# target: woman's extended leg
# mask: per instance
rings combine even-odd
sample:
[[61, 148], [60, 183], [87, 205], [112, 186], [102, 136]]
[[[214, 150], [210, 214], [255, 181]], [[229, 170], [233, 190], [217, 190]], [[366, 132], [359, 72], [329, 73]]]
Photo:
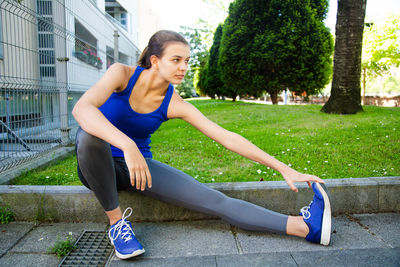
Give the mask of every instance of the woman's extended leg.
[[[255, 231], [266, 231], [284, 234], [290, 234], [305, 237], [307, 233], [308, 228], [301, 217], [291, 217], [288, 221], [288, 216], [264, 208], [248, 202], [238, 199], [232, 198], [199, 182], [183, 172], [153, 159], [146, 159], [152, 178], [153, 183], [152, 188], [147, 188], [143, 193], [161, 200], [194, 210], [218, 216], [226, 221], [243, 229]], [[290, 228], [288, 232], [287, 226]]]

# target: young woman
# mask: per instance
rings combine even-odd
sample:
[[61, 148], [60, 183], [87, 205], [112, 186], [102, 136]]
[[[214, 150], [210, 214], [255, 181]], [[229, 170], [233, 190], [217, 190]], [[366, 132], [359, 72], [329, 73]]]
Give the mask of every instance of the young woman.
[[[81, 127], [76, 134], [76, 147], [78, 166], [78, 174], [83, 184], [93, 191], [105, 211], [110, 223], [109, 236], [118, 257], [125, 259], [144, 253], [144, 249], [135, 236], [130, 222], [126, 220], [133, 211], [129, 208], [122, 214], [119, 204], [117, 190], [137, 187], [137, 191], [164, 201], [202, 212], [219, 216], [226, 221], [243, 229], [257, 231], [266, 231], [302, 237], [309, 241], [326, 245], [330, 243], [331, 223], [331, 214], [330, 203], [323, 180], [315, 176], [300, 173], [272, 157], [241, 136], [222, 128], [208, 119], [197, 109], [178, 95], [171, 84], [180, 84], [186, 73], [190, 56], [190, 49], [186, 40], [178, 33], [163, 30], [154, 34], [140, 57], [139, 66], [134, 67], [116, 63], [109, 68], [101, 79], [82, 96], [73, 109], [73, 115]], [[151, 134], [155, 132], [163, 122], [175, 118], [183, 119], [195, 127], [204, 134], [230, 150], [280, 172], [291, 189], [296, 192], [295, 182], [306, 182], [315, 192], [314, 198], [310, 205], [302, 209], [301, 216], [289, 216], [277, 213], [245, 201], [228, 197], [220, 192], [210, 188], [184, 173], [167, 165], [153, 159], [149, 144]]]

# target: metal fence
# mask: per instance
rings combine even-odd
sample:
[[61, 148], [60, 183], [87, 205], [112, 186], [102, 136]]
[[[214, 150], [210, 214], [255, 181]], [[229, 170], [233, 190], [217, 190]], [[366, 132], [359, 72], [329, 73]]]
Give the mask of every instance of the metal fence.
[[[76, 0], [0, 0], [0, 173], [62, 145], [70, 143], [73, 138], [78, 126], [71, 114], [72, 108], [82, 94], [93, 84], [93, 80], [99, 78], [105, 70], [114, 60], [115, 54], [110, 54], [119, 49], [103, 45], [104, 49], [97, 45], [97, 39], [88, 37], [80, 23], [91, 25], [83, 17], [73, 11], [71, 7]], [[86, 72], [93, 74], [90, 83], [82, 82], [82, 78], [77, 78]], [[106, 42], [114, 44], [114, 36], [99, 36]], [[134, 58], [125, 56], [126, 64], [133, 64]], [[70, 31], [66, 25], [75, 25], [75, 31]], [[95, 7], [90, 1], [82, 1], [81, 3]], [[107, 18], [103, 15], [102, 19], [107, 23]]]

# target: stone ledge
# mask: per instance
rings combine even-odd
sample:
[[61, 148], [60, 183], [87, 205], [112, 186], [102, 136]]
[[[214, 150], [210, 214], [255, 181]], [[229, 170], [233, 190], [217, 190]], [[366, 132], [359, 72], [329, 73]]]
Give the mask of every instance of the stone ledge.
[[[47, 220], [71, 222], [106, 222], [106, 217], [100, 205], [92, 192], [83, 186], [28, 186], [0, 185], [0, 205], [10, 205], [19, 221]], [[332, 196], [333, 214], [356, 213], [394, 212], [400, 211], [400, 177], [372, 177], [370, 178], [331, 179], [324, 180]], [[281, 213], [296, 215], [303, 206], [308, 205], [314, 194], [305, 183], [295, 185], [300, 189], [298, 193], [292, 192], [284, 181], [264, 181], [262, 182], [243, 182], [206, 184], [212, 188], [218, 190], [233, 198], [239, 198]], [[136, 192], [128, 191], [121, 191], [119, 195], [122, 209], [129, 206], [133, 208], [135, 221], [162, 221], [212, 219], [216, 217], [196, 212], [159, 201]]]

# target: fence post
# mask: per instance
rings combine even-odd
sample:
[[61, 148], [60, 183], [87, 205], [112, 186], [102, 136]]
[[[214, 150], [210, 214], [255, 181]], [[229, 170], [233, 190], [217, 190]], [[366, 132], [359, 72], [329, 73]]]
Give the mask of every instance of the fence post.
[[119, 35], [117, 30], [115, 30], [114, 33], [114, 58], [114, 62], [119, 62], [119, 46], [118, 41]]
[[53, 30], [58, 31], [58, 34], [54, 34], [55, 49], [56, 65], [56, 73], [57, 81], [56, 83], [59, 90], [60, 104], [60, 120], [61, 142], [62, 145], [66, 145], [70, 142], [69, 133], [70, 130], [68, 120], [68, 90], [67, 67], [67, 63], [69, 59], [66, 55], [67, 51], [66, 42], [66, 33], [65, 10], [64, 8], [65, 4], [63, 0], [61, 0], [56, 6], [56, 3], [53, 7], [54, 16], [53, 17], [55, 25], [61, 26], [61, 29], [56, 28]]

